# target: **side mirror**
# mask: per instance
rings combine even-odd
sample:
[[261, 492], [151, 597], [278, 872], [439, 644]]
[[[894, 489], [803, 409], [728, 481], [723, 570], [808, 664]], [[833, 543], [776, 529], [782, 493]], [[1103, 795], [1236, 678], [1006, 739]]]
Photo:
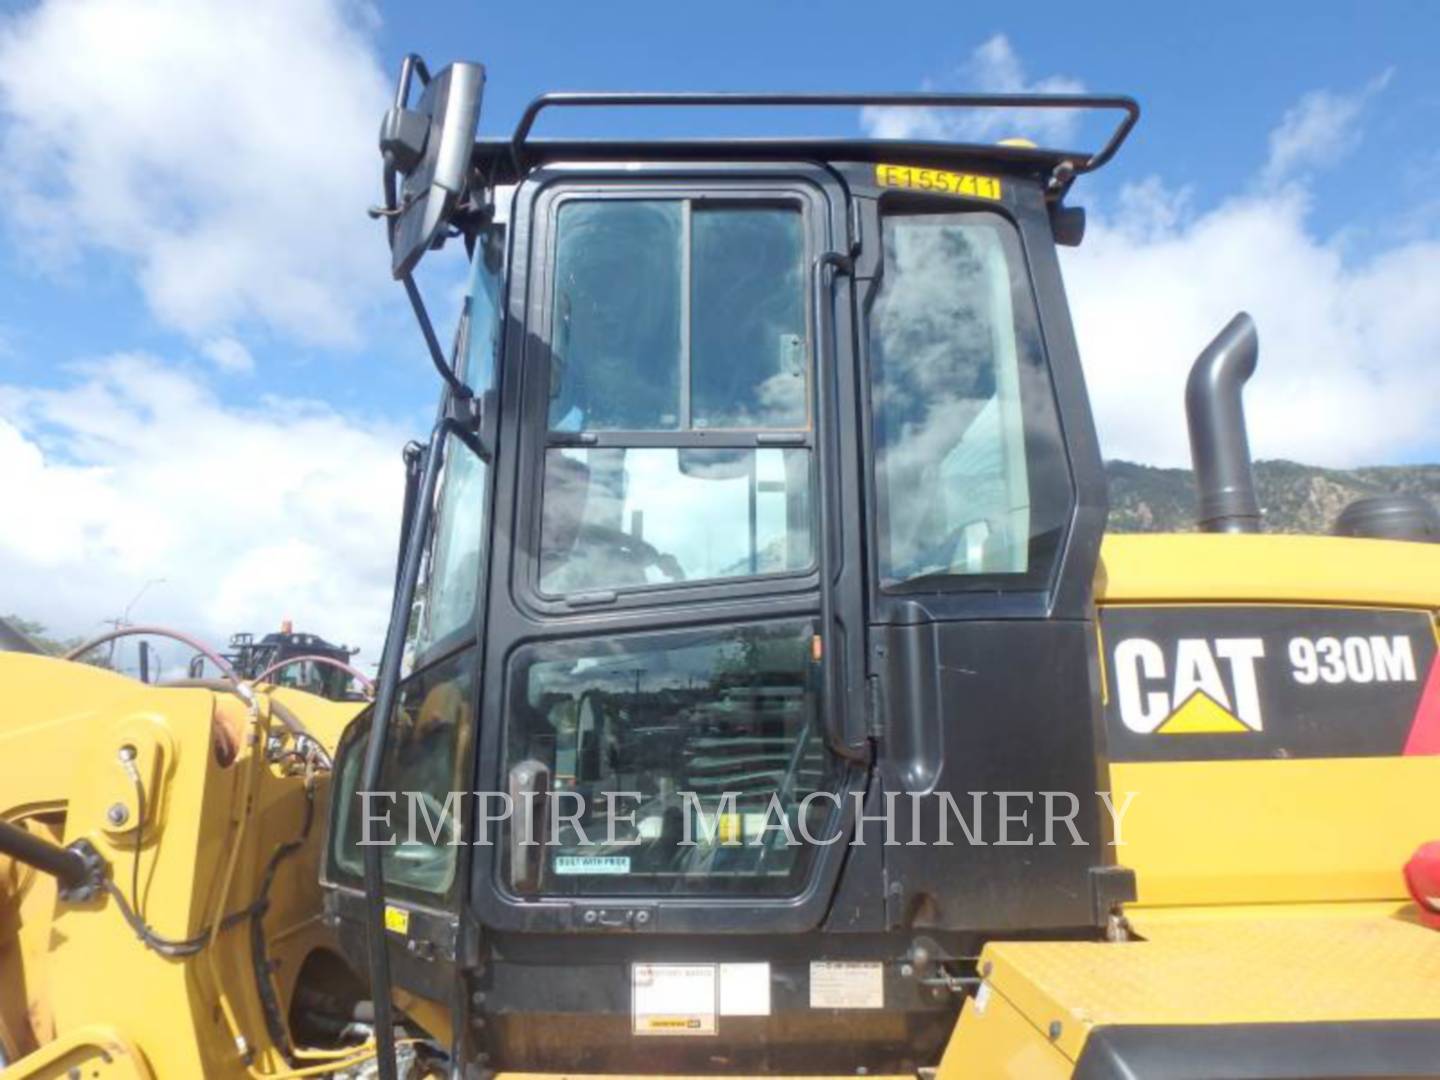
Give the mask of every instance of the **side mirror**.
[[[485, 78], [483, 65], [458, 61], [430, 77], [422, 61], [413, 56], [406, 59], [401, 72], [394, 104], [382, 120], [379, 142], [386, 169], [386, 203], [384, 214], [388, 218], [393, 276], [398, 280], [409, 275], [425, 252], [442, 241], [448, 222], [465, 191]], [[413, 108], [409, 104], [411, 80], [418, 73], [424, 89]]]

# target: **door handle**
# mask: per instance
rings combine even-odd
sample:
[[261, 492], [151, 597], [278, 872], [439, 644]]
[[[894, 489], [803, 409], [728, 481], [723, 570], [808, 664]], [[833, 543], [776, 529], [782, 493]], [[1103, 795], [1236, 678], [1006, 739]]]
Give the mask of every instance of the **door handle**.
[[[838, 419], [832, 390], [836, 375], [834, 369], [839, 353], [832, 340], [835, 311], [825, 270], [830, 269], [837, 274], [853, 274], [853, 258], [833, 250], [816, 255], [811, 266], [811, 282], [819, 414], [817, 429], [820, 436], [819, 504], [822, 527], [818, 552], [821, 590], [821, 627], [817, 636], [821, 649], [839, 643], [834, 595], [836, 570], [832, 539], [836, 517], [831, 485], [836, 471], [831, 458], [839, 449], [834, 426]], [[869, 765], [869, 742], [852, 743], [850, 705], [840, 674], [844, 660], [840, 649], [830, 648], [831, 656], [817, 655], [813, 661], [819, 665], [822, 684], [821, 707], [822, 732], [829, 750], [843, 761]]]
[[517, 764], [509, 772], [508, 789], [512, 807], [512, 816], [509, 833], [510, 885], [515, 892], [532, 893], [539, 891], [543, 876], [543, 849], [547, 833], [548, 807], [551, 773], [549, 766], [530, 758]]

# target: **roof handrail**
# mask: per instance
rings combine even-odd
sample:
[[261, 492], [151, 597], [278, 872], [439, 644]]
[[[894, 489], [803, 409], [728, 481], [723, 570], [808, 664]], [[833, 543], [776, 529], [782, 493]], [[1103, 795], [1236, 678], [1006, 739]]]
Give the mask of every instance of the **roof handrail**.
[[910, 92], [894, 93], [716, 92], [550, 92], [534, 98], [525, 109], [510, 141], [511, 156], [518, 176], [524, 174], [524, 150], [527, 139], [540, 113], [549, 107], [624, 107], [645, 106], [698, 107], [851, 107], [878, 106], [928, 108], [1079, 110], [1119, 110], [1125, 113], [1105, 143], [1082, 160], [1070, 162], [1066, 180], [1099, 169], [1113, 158], [1140, 118], [1140, 105], [1129, 95], [1007, 93], [1003, 94]]

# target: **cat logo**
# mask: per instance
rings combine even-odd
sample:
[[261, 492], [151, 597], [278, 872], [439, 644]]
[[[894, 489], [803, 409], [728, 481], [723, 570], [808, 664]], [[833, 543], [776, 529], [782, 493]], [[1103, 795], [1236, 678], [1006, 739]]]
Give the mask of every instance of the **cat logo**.
[[1264, 641], [1259, 638], [1182, 638], [1166, 643], [1174, 648], [1170, 657], [1157, 641], [1139, 636], [1118, 641], [1113, 653], [1113, 672], [1121, 719], [1127, 728], [1139, 734], [1187, 735], [1200, 734], [1241, 734], [1261, 731], [1263, 726], [1256, 666], [1265, 655]]

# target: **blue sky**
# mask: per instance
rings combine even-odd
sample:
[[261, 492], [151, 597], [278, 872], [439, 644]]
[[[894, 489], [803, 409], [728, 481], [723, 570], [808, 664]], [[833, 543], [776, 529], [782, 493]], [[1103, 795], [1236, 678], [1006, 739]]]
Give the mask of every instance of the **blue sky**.
[[[1440, 75], [1433, 57], [1440, 12], [1437, 3], [977, 4], [737, 3], [356, 4], [348, 0], [34, 0], [0, 6], [0, 229], [0, 499], [32, 511], [0, 528], [0, 604], [76, 629], [160, 576], [147, 607], [216, 636], [288, 614], [324, 632], [374, 641], [393, 544], [400, 441], [423, 430], [437, 389], [398, 289], [387, 281], [383, 237], [362, 213], [379, 191], [374, 129], [401, 55], [481, 59], [490, 70], [481, 133], [508, 134], [526, 101], [545, 89], [1084, 89], [1135, 94], [1146, 115], [1120, 159], [1076, 190], [1092, 212], [1091, 239], [1064, 262], [1107, 453], [1171, 465], [1184, 460], [1178, 393], [1189, 358], [1238, 306], [1254, 310], [1262, 332], [1262, 370], [1251, 390], [1257, 452], [1340, 465], [1440, 459], [1429, 407], [1440, 393], [1440, 203], [1431, 181], [1440, 163]], [[860, 132], [861, 117], [848, 109], [829, 115], [592, 114], [542, 122], [543, 132]], [[432, 261], [427, 280], [440, 324], [450, 322], [461, 272], [454, 255]], [[1022, 132], [1088, 143], [1098, 130]]]

